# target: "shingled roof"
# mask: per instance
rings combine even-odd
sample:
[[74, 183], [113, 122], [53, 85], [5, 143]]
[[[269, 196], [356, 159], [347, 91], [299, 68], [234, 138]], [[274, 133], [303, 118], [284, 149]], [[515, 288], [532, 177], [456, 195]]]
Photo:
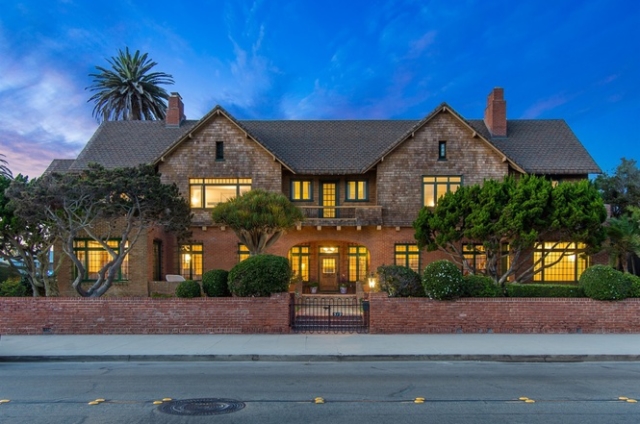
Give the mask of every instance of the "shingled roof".
[[[453, 113], [484, 139], [495, 147], [519, 168], [528, 173], [541, 174], [574, 174], [601, 173], [600, 169], [573, 133], [564, 120], [508, 120], [506, 137], [492, 138], [483, 120], [465, 120], [444, 103], [422, 120], [233, 120], [237, 124], [288, 168], [296, 173], [321, 175], [362, 173], [371, 168], [380, 160], [380, 156], [394, 150], [415, 127], [425, 123], [430, 117], [443, 110]], [[123, 121], [103, 122], [75, 161], [67, 168], [71, 171], [85, 170], [89, 163], [96, 162], [108, 168], [131, 166], [158, 161], [161, 155], [169, 153], [190, 130], [197, 131], [198, 126], [210, 117], [211, 113], [199, 121], [192, 120], [184, 121], [180, 127], [168, 127], [161, 121]], [[222, 108], [217, 107], [211, 112], [219, 110], [228, 115]]]
[[45, 175], [56, 172], [61, 173], [67, 172], [71, 166], [75, 161], [75, 159], [54, 159], [51, 163], [43, 173]]

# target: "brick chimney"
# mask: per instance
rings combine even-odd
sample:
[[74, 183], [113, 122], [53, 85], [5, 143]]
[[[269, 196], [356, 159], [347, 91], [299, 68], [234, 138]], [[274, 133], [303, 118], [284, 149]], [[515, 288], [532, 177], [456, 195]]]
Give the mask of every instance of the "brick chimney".
[[506, 104], [504, 97], [503, 88], [495, 87], [488, 97], [484, 117], [484, 121], [492, 136], [497, 137], [507, 137]]
[[178, 127], [185, 118], [184, 113], [184, 105], [181, 96], [176, 92], [172, 92], [169, 97], [165, 120], [166, 126], [173, 126]]

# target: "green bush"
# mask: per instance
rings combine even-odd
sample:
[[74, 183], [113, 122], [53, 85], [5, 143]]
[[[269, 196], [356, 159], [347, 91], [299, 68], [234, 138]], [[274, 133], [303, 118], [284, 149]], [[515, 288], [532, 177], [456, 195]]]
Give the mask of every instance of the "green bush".
[[409, 268], [404, 266], [390, 265], [388, 266], [384, 265], [377, 268], [377, 272], [379, 279], [380, 289], [385, 292], [391, 297], [424, 297], [425, 293], [418, 273]]
[[220, 269], [206, 271], [202, 277], [202, 287], [205, 294], [209, 297], [227, 297], [231, 295], [228, 284], [228, 271]]
[[463, 277], [462, 290], [461, 297], [501, 297], [504, 295], [501, 287], [495, 283], [493, 279], [484, 275], [470, 274]]
[[563, 297], [572, 298], [585, 297], [584, 291], [581, 286], [565, 284], [529, 284], [509, 283], [506, 287], [507, 296], [512, 297]]
[[22, 297], [27, 296], [27, 290], [20, 278], [11, 277], [6, 280], [0, 284], [0, 297]]
[[177, 297], [182, 298], [190, 298], [201, 297], [201, 289], [199, 284], [197, 281], [189, 280], [185, 280], [187, 281], [180, 282], [176, 288], [175, 292]]
[[431, 263], [425, 269], [423, 273], [422, 282], [426, 295], [432, 299], [443, 300], [458, 298], [462, 293], [463, 278], [461, 272], [456, 265], [449, 261], [445, 260], [440, 260]]
[[283, 257], [266, 254], [261, 254], [252, 256], [237, 264], [229, 273], [228, 280], [231, 293], [237, 296], [246, 297], [267, 297], [274, 293], [287, 292], [291, 276], [291, 272], [288, 260]]
[[621, 300], [627, 298], [631, 292], [632, 283], [630, 279], [626, 278], [623, 273], [609, 266], [599, 265], [594, 265], [584, 271], [580, 278], [579, 283], [588, 297], [599, 300]]
[[625, 273], [623, 277], [631, 282], [631, 286], [629, 294], [628, 298], [629, 297], [640, 297], [640, 277], [632, 274], [626, 273]]

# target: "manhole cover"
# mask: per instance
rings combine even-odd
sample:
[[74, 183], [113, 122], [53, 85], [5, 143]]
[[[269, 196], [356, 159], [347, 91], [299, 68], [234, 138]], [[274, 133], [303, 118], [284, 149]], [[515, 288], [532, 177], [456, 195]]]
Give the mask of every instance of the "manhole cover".
[[239, 401], [230, 399], [204, 398], [202, 399], [192, 399], [171, 401], [164, 403], [158, 407], [159, 411], [169, 414], [176, 415], [199, 416], [225, 414], [235, 412], [244, 408], [245, 404]]

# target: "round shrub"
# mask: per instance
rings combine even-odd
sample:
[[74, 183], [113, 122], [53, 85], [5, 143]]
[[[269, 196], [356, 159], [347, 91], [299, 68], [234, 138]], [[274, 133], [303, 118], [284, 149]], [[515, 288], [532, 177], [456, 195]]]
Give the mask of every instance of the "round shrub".
[[391, 297], [423, 297], [426, 295], [422, 286], [419, 274], [409, 268], [404, 266], [392, 265], [388, 266], [384, 265], [377, 268], [377, 272], [379, 279], [380, 289], [385, 292]]
[[626, 273], [624, 273], [624, 278], [630, 281], [631, 285], [630, 291], [628, 297], [640, 297], [640, 277], [632, 274]]
[[461, 297], [503, 297], [503, 292], [500, 286], [491, 278], [484, 275], [470, 274], [463, 277], [463, 280]]
[[190, 298], [201, 297], [201, 289], [199, 284], [195, 281], [191, 280], [187, 280], [179, 283], [177, 287], [175, 292], [177, 297], [182, 298]]
[[603, 300], [621, 300], [627, 298], [630, 294], [632, 283], [630, 279], [626, 278], [623, 273], [609, 266], [599, 265], [594, 265], [584, 271], [579, 280], [579, 284], [583, 289], [586, 295], [592, 299]]
[[266, 254], [262, 254], [249, 257], [232, 268], [229, 273], [228, 280], [229, 288], [232, 294], [243, 297], [267, 297], [274, 293], [287, 292], [291, 276], [291, 272], [288, 260], [283, 257]]
[[0, 284], [0, 297], [22, 297], [27, 296], [27, 289], [23, 283], [22, 283], [20, 278], [11, 277], [6, 280]]
[[207, 297], [227, 297], [231, 295], [228, 285], [228, 271], [220, 269], [206, 271], [202, 277], [202, 288]]
[[423, 271], [422, 283], [426, 294], [430, 299], [444, 300], [458, 298], [462, 293], [462, 289], [463, 279], [461, 271], [451, 262], [446, 260], [441, 260], [430, 263]]

